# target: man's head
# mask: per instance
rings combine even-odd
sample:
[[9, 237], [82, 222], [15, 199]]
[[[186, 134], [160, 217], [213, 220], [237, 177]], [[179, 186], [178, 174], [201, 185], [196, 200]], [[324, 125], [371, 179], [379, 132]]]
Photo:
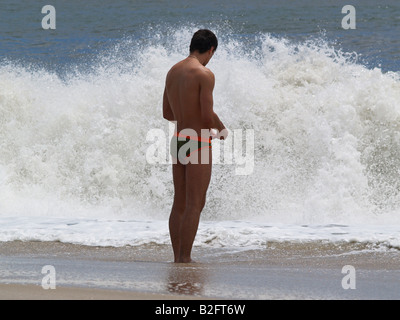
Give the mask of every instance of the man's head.
[[192, 54], [196, 52], [200, 54], [208, 54], [209, 56], [208, 60], [212, 58], [213, 53], [217, 50], [218, 42], [217, 38], [213, 32], [207, 29], [201, 29], [194, 33], [190, 45], [190, 53]]

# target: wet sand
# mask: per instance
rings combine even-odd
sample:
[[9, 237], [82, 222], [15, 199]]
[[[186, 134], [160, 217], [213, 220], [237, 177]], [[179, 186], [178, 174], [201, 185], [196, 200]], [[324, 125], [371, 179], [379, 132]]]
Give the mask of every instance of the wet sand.
[[[0, 299], [29, 299], [100, 300], [123, 299], [137, 300], [202, 299], [248, 299], [252, 300], [281, 299], [400, 299], [400, 251], [395, 249], [382, 249], [359, 243], [342, 243], [316, 242], [302, 243], [280, 242], [271, 243], [265, 248], [261, 250], [234, 251], [222, 248], [194, 248], [193, 257], [198, 262], [187, 264], [175, 264], [171, 262], [171, 250], [169, 246], [151, 245], [136, 247], [94, 247], [52, 242], [25, 242], [17, 241], [0, 243]], [[44, 266], [53, 266], [55, 272], [54, 276], [56, 289], [42, 289], [42, 279], [50, 274], [41, 272]], [[342, 273], [342, 268], [347, 265], [354, 267], [354, 274]], [[355, 284], [355, 289], [343, 289], [342, 282]]]
[[[105, 289], [80, 287], [57, 287], [54, 290], [50, 289], [44, 290], [41, 285], [5, 284], [0, 284], [0, 300], [179, 300], [183, 297], [175, 295], [157, 294], [129, 291], [125, 291]], [[194, 299], [190, 297], [185, 297], [189, 299]]]

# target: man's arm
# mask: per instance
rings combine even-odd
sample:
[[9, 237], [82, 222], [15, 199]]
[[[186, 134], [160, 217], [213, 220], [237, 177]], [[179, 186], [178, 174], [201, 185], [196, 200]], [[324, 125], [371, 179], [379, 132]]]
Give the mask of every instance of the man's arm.
[[220, 131], [225, 129], [224, 125], [217, 115], [213, 110], [213, 91], [215, 83], [215, 79], [214, 74], [208, 70], [201, 74], [200, 81], [200, 100], [201, 114], [202, 120], [207, 126], [209, 130], [214, 128]]
[[174, 115], [173, 113], [170, 105], [169, 102], [166, 90], [166, 88], [165, 88], [163, 96], [163, 115], [164, 119], [171, 121], [175, 121]]

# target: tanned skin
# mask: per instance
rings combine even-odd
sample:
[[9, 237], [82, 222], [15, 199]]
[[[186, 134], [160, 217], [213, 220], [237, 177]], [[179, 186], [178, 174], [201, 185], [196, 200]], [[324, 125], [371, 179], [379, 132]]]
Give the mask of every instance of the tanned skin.
[[[211, 49], [203, 53], [197, 51], [191, 52], [189, 56], [172, 67], [167, 75], [163, 99], [163, 118], [176, 123], [176, 131], [180, 133], [182, 129], [191, 129], [196, 131], [198, 137], [210, 138], [210, 129], [217, 129], [217, 135], [212, 138], [226, 139], [227, 135], [227, 130], [213, 109], [213, 91], [215, 83], [214, 75], [206, 66], [215, 52], [215, 48], [211, 46]], [[174, 199], [169, 221], [170, 236], [174, 253], [174, 261], [178, 263], [185, 263], [192, 262], [191, 255], [192, 246], [197, 232], [201, 213], [206, 201], [206, 193], [210, 182], [212, 165], [212, 155], [211, 148], [205, 148], [195, 154], [198, 161], [191, 163], [183, 164], [178, 161], [172, 165], [174, 188]], [[202, 158], [208, 160], [202, 162]]]

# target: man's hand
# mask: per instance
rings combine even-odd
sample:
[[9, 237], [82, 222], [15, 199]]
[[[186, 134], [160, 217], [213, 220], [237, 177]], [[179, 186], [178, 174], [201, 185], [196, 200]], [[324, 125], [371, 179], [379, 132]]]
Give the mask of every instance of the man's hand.
[[228, 130], [225, 128], [218, 133], [218, 138], [221, 140], [225, 140], [228, 136]]
[[211, 129], [210, 131], [210, 135], [211, 139], [216, 139], [225, 140], [227, 138], [228, 134], [228, 130], [225, 128], [219, 132], [217, 129]]

